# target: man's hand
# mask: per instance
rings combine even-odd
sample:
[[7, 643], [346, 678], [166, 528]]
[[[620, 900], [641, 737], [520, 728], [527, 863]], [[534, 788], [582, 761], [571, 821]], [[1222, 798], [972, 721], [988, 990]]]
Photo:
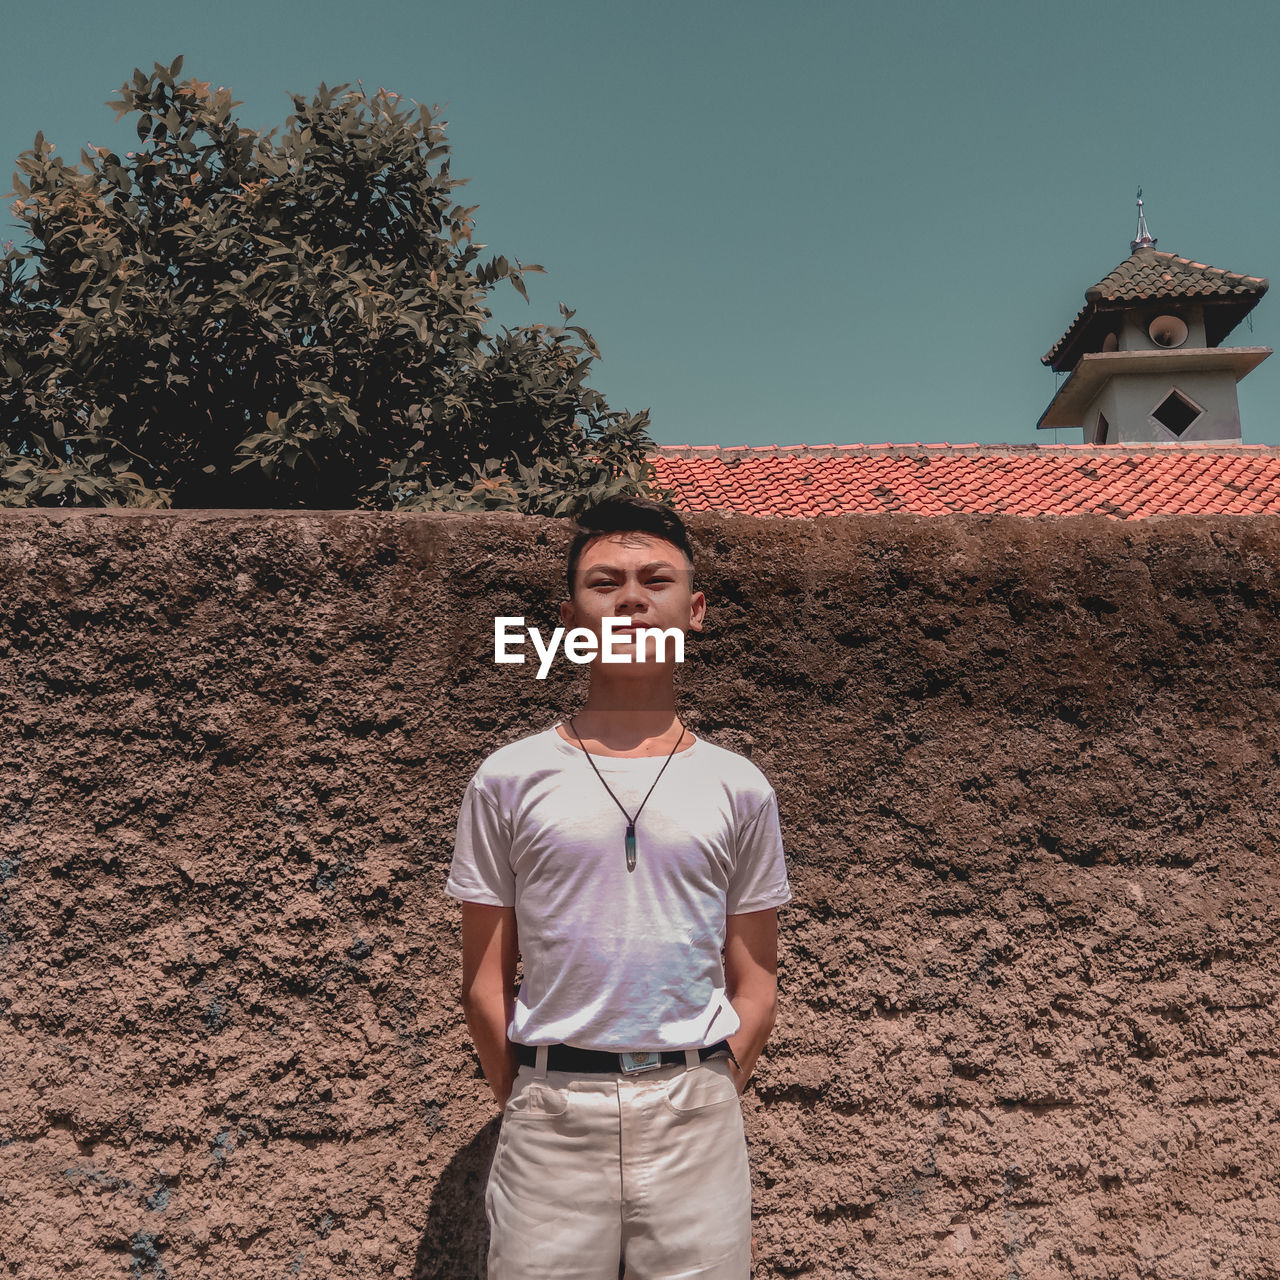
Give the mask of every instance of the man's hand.
[[506, 1034], [514, 1006], [514, 981], [518, 950], [518, 942], [514, 907], [502, 907], [463, 901], [462, 906], [462, 935], [463, 969], [461, 1002], [485, 1077], [500, 1107], [504, 1108], [511, 1092], [517, 1068], [514, 1049]]
[[758, 1056], [767, 1040], [776, 1016], [777, 970], [777, 908], [728, 916], [726, 924], [725, 960], [726, 987], [729, 1000], [739, 1017], [742, 1026], [728, 1040], [737, 1064], [729, 1063], [740, 1095], [745, 1090]]

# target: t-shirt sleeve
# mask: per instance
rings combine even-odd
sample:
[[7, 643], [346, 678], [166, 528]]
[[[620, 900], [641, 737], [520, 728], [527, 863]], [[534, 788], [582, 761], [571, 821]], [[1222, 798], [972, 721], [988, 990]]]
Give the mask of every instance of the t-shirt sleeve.
[[510, 824], [483, 790], [478, 778], [473, 777], [466, 789], [458, 817], [452, 865], [445, 889], [447, 895], [463, 900], [498, 906], [514, 906], [516, 902], [514, 873], [510, 861], [511, 839]]
[[737, 858], [727, 892], [727, 914], [739, 914], [782, 905], [791, 899], [791, 893], [786, 872], [776, 795], [771, 789], [767, 798], [740, 834], [737, 843]]

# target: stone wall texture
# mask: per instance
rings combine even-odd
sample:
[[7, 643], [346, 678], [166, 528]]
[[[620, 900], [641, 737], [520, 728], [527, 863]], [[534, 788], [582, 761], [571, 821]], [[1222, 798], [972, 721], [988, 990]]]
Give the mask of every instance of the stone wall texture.
[[[696, 732], [751, 755], [778, 789], [795, 901], [780, 912], [780, 1020], [743, 1100], [753, 1164], [757, 1277], [1240, 1277], [1280, 1276], [1280, 947], [1280, 519], [1269, 517], [1068, 518], [849, 516], [803, 522], [703, 515], [691, 518], [711, 614], [680, 676], [682, 713]], [[24, 1280], [483, 1276], [483, 1185], [499, 1122], [458, 1010], [458, 908], [442, 894], [461, 789], [485, 753], [578, 707], [585, 669], [558, 663], [548, 679], [491, 661], [495, 613], [554, 626], [567, 533], [562, 522], [522, 517], [331, 512], [4, 512], [0, 519], [0, 1275]]]

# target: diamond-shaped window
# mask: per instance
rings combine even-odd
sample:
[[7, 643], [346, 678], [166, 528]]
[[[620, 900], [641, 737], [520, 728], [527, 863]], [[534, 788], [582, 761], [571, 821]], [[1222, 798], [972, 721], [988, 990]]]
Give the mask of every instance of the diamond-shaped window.
[[1173, 389], [1151, 414], [1158, 422], [1176, 435], [1181, 436], [1201, 414], [1203, 410], [1178, 391]]

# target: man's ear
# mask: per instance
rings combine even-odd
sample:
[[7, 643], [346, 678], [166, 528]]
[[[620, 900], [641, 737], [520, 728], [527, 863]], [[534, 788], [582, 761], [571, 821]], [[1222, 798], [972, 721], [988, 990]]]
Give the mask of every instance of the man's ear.
[[560, 603], [560, 618], [563, 625], [567, 628], [571, 628], [575, 625], [576, 611], [574, 604], [571, 600], [567, 600]]
[[699, 631], [703, 630], [703, 624], [706, 608], [706, 600], [703, 592], [697, 591], [691, 596], [691, 611], [690, 630]]

